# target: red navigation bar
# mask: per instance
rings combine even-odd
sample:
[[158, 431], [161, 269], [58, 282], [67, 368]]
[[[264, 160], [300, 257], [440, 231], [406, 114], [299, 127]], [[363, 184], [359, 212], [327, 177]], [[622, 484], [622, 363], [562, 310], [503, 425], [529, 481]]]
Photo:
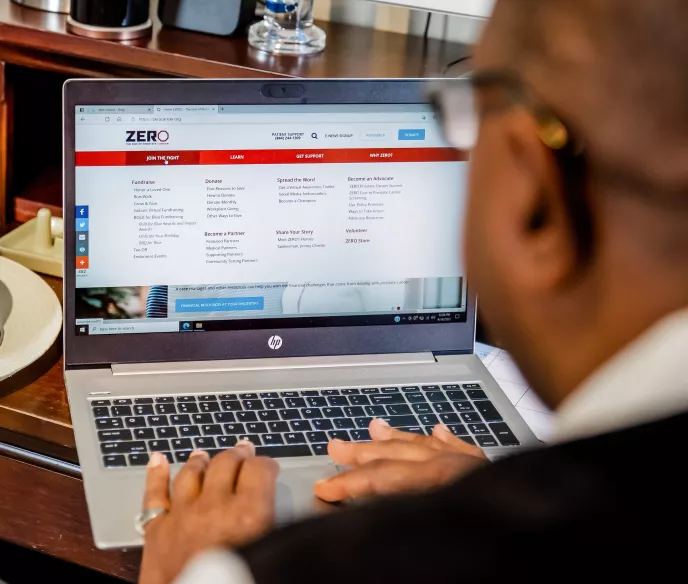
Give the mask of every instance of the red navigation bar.
[[450, 148], [392, 148], [388, 149], [314, 149], [292, 150], [182, 151], [158, 151], [76, 152], [76, 166], [142, 166], [165, 165], [245, 165], [342, 163], [413, 162], [448, 162], [468, 160], [468, 153]]

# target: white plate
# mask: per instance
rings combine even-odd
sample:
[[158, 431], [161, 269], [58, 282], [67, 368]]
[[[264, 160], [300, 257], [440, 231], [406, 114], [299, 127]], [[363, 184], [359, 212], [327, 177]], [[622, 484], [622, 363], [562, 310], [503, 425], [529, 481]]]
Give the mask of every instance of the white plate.
[[0, 347], [0, 380], [5, 379], [27, 367], [46, 353], [54, 343], [61, 330], [62, 322], [62, 310], [58, 298], [46, 282], [26, 267], [0, 256], [0, 283], [7, 288], [12, 299], [12, 307], [4, 327], [4, 338]]

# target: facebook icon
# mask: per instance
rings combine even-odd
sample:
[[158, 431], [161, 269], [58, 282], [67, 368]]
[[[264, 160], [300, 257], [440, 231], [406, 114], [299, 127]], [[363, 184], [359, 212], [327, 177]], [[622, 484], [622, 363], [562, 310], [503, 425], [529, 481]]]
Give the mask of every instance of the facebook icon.
[[77, 219], [81, 218], [85, 219], [89, 217], [88, 208], [88, 206], [76, 206], [76, 217]]

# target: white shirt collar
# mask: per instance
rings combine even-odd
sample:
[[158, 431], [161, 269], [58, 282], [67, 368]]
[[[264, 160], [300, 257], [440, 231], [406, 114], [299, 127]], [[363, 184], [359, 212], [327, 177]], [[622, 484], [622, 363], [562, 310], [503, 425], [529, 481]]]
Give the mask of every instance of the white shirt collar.
[[668, 317], [656, 325], [609, 361], [589, 377], [559, 408], [555, 423], [554, 442], [568, 441], [639, 425], [665, 418], [688, 410], [688, 310], [684, 310]]

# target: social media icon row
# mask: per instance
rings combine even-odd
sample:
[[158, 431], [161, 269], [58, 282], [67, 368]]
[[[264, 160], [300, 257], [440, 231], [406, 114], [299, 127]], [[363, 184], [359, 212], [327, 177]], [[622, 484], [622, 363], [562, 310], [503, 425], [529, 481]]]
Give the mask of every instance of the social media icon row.
[[89, 268], [89, 206], [76, 206], [75, 211], [76, 249], [76, 266], [77, 270], [84, 270]]

